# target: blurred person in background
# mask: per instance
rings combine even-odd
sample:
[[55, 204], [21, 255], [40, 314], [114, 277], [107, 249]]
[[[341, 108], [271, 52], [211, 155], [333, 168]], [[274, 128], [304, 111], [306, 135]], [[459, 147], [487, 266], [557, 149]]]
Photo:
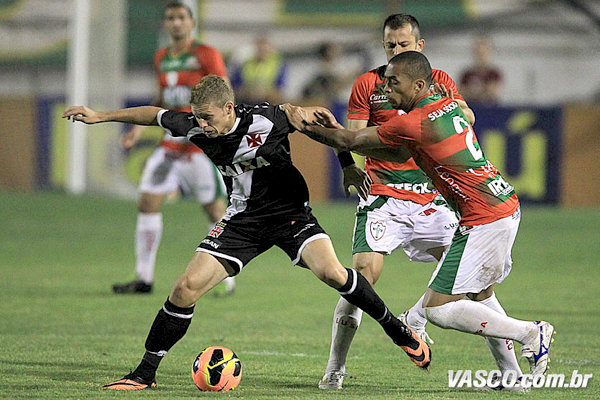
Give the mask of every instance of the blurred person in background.
[[500, 70], [492, 64], [491, 57], [492, 45], [489, 38], [482, 37], [475, 40], [473, 48], [474, 64], [466, 69], [462, 74], [460, 82], [462, 95], [472, 104], [491, 105], [498, 104], [500, 97], [500, 93], [502, 86], [502, 75]]
[[281, 55], [273, 47], [267, 36], [261, 36], [256, 39], [255, 43], [254, 54], [248, 59], [242, 62], [240, 66], [233, 71], [232, 78], [232, 86], [240, 103], [255, 104], [266, 101], [272, 104], [278, 104], [283, 102], [283, 90], [286, 84], [287, 78], [287, 67]]
[[[146, 162], [139, 187], [138, 214], [135, 236], [135, 253], [136, 257], [135, 280], [125, 283], [112, 285], [113, 292], [119, 294], [140, 294], [151, 293], [154, 279], [154, 272], [157, 253], [163, 230], [163, 218], [161, 207], [166, 196], [181, 189], [192, 194], [203, 207], [209, 220], [209, 229], [223, 217], [226, 208], [225, 189], [222, 179], [215, 167], [204, 153], [185, 138], [174, 138], [166, 132], [160, 144]], [[192, 35], [195, 24], [191, 9], [181, 2], [171, 2], [165, 6], [163, 17], [163, 26], [171, 39], [168, 47], [159, 49], [155, 54], [154, 65], [159, 87], [159, 96], [152, 104], [178, 111], [190, 111], [189, 103], [191, 90], [203, 76], [211, 74], [227, 77], [226, 68], [221, 55], [217, 50], [194, 39]], [[121, 137], [122, 147], [127, 150], [133, 148], [143, 132], [148, 127], [135, 125]], [[236, 279], [231, 277], [224, 282], [220, 292], [232, 294]]]
[[325, 42], [319, 46], [318, 52], [319, 58], [318, 70], [303, 88], [302, 95], [306, 103], [326, 105], [330, 107], [335, 103], [343, 101], [345, 94], [344, 89], [352, 83], [355, 75], [355, 71], [346, 71], [341, 67], [346, 64], [341, 60], [342, 56], [342, 50], [338, 43], [332, 42]]

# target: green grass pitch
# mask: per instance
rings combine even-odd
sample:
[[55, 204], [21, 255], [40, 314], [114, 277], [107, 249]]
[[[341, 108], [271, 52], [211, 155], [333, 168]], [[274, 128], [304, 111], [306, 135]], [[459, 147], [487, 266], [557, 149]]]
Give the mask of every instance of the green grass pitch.
[[[164, 206], [164, 234], [158, 256], [154, 294], [147, 296], [117, 296], [110, 293], [111, 284], [133, 278], [133, 234], [136, 217], [135, 202], [88, 196], [74, 197], [61, 194], [0, 194], [0, 398], [74, 399], [187, 398], [306, 399], [457, 399], [508, 398], [515, 394], [448, 388], [448, 369], [496, 369], [482, 338], [427, 326], [434, 341], [431, 372], [420, 372], [371, 319], [366, 315], [351, 349], [346, 369], [354, 377], [346, 380], [342, 391], [324, 392], [315, 387], [325, 368], [329, 349], [332, 313], [339, 295], [305, 270], [293, 266], [281, 250], [273, 249], [253, 261], [238, 277], [236, 295], [224, 299], [209, 294], [196, 305], [195, 317], [186, 337], [172, 349], [157, 372], [158, 390], [129, 393], [102, 391], [99, 386], [122, 376], [138, 364], [149, 327], [176, 277], [182, 272], [204, 234], [207, 222], [197, 203], [184, 201]], [[600, 399], [600, 209], [566, 210], [555, 208], [524, 208], [520, 231], [513, 250], [514, 266], [511, 275], [496, 291], [508, 314], [521, 319], [541, 319], [553, 322], [558, 333], [551, 349], [551, 373], [564, 373], [569, 379], [573, 370], [594, 375], [586, 389], [536, 389], [526, 396], [533, 399]], [[435, 265], [409, 262], [400, 251], [386, 259], [386, 267], [376, 288], [393, 312], [399, 313], [411, 306], [424, 290]], [[225, 393], [200, 393], [193, 384], [190, 371], [195, 356], [208, 345], [224, 345], [234, 350], [243, 362], [243, 379], [238, 389]], [[347, 204], [315, 205], [314, 212], [330, 235], [343, 265], [351, 266], [350, 249], [354, 207]]]

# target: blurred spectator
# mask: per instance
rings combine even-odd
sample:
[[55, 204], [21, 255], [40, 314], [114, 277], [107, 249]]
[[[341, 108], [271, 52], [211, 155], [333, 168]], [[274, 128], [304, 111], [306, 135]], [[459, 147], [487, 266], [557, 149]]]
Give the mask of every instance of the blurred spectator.
[[492, 49], [490, 41], [486, 38], [478, 38], [474, 44], [474, 53], [475, 63], [462, 73], [460, 89], [463, 96], [470, 104], [497, 104], [499, 101], [499, 96], [502, 84], [502, 75], [499, 69], [491, 64], [490, 58]]
[[255, 41], [255, 51], [253, 56], [245, 61], [235, 70], [231, 80], [236, 96], [236, 100], [243, 103], [255, 104], [259, 102], [267, 101], [273, 104], [283, 103], [283, 97], [282, 92], [286, 83], [287, 75], [287, 67], [281, 56], [272, 46], [267, 37], [261, 36]]
[[331, 42], [321, 44], [318, 50], [318, 54], [320, 58], [320, 63], [315, 74], [302, 90], [302, 95], [305, 100], [315, 104], [321, 104], [325, 106], [329, 106], [339, 101], [346, 102], [348, 97], [343, 92], [352, 82], [356, 71], [345, 71], [341, 68], [346, 64], [340, 61], [341, 55], [341, 49], [339, 45]]
[[597, 102], [595, 103], [600, 103], [600, 88], [598, 88], [594, 93], [592, 97], [592, 101]]

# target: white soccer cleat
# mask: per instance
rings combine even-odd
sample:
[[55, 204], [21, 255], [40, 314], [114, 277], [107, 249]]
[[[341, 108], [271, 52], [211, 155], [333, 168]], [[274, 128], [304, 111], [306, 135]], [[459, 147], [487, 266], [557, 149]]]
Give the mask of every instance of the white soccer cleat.
[[407, 311], [403, 312], [398, 318], [400, 319], [402, 323], [409, 327], [414, 333], [418, 335], [420, 339], [431, 344], [434, 344], [434, 342], [430, 337], [426, 331], [424, 326], [418, 327], [409, 325], [407, 319], [409, 311], [408, 309]]
[[535, 323], [539, 328], [539, 335], [530, 343], [526, 343], [522, 344], [521, 357], [527, 357], [530, 364], [530, 372], [532, 376], [544, 375], [548, 369], [549, 357], [549, 348], [552, 342], [553, 342], [554, 328], [550, 323], [542, 321], [535, 321]]
[[326, 372], [322, 379], [320, 380], [318, 385], [319, 389], [328, 390], [334, 389], [335, 390], [341, 390], [344, 378], [349, 375], [342, 371], [338, 370], [336, 371]]

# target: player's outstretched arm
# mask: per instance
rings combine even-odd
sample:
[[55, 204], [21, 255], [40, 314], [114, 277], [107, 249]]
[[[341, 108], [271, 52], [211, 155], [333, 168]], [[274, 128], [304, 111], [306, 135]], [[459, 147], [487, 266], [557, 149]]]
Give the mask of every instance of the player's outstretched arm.
[[346, 150], [357, 151], [368, 156], [368, 149], [381, 148], [387, 147], [379, 140], [376, 126], [365, 128], [357, 131], [335, 128], [330, 128], [320, 125], [305, 124], [302, 132], [313, 139], [320, 142], [339, 149]]
[[128, 108], [114, 111], [104, 112], [97, 112], [85, 106], [70, 106], [63, 112], [62, 117], [72, 120], [73, 122], [78, 121], [88, 124], [93, 124], [105, 122], [119, 122], [140, 125], [158, 125], [157, 115], [161, 108], [152, 106], [147, 106]]
[[298, 130], [315, 140], [330, 146], [343, 150], [356, 150], [363, 154], [366, 154], [365, 150], [371, 149], [388, 147], [379, 140], [376, 126], [366, 128], [355, 131], [345, 129], [333, 116], [328, 110], [319, 107], [313, 111], [314, 115], [306, 111], [313, 108], [299, 107], [286, 104], [284, 110], [291, 124]]

